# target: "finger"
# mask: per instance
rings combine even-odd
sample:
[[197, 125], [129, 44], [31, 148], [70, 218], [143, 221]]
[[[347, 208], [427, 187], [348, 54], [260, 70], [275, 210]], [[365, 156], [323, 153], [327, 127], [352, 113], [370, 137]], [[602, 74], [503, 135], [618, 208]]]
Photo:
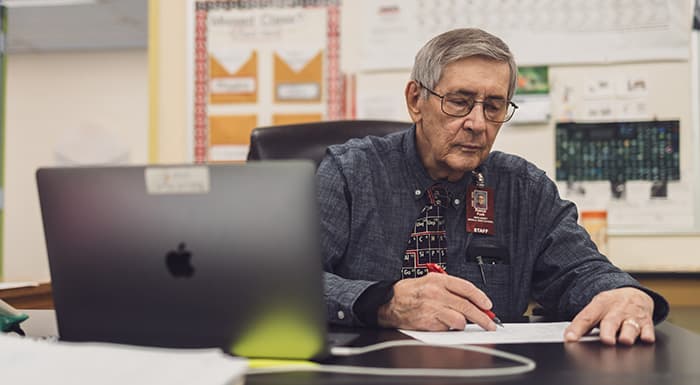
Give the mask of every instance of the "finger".
[[641, 332], [641, 327], [633, 318], [628, 318], [621, 322], [619, 332], [618, 338], [618, 342], [625, 345], [633, 345], [637, 339]]
[[436, 315], [436, 319], [443, 324], [446, 330], [463, 330], [466, 328], [467, 322], [466, 318], [461, 313], [448, 308], [444, 308], [443, 310]]
[[[473, 322], [486, 330], [496, 330], [496, 324], [481, 310], [478, 304], [474, 304], [471, 300], [480, 301], [487, 309], [491, 309], [491, 300], [480, 290], [470, 282], [463, 279], [442, 274], [429, 274], [419, 279], [422, 283], [420, 292], [421, 300], [424, 304], [429, 303], [431, 307], [437, 307], [435, 316], [431, 317], [431, 323], [437, 319], [448, 328], [463, 330], [467, 321]], [[434, 328], [435, 324], [430, 326]]]
[[599, 335], [602, 342], [607, 345], [615, 345], [617, 342], [618, 333], [622, 325], [622, 319], [610, 316], [603, 319], [600, 323], [599, 327], [600, 331]]
[[600, 322], [604, 309], [598, 302], [594, 300], [577, 314], [574, 318], [571, 323], [566, 329], [564, 333], [565, 341], [570, 342], [578, 341], [581, 337], [590, 331], [594, 326]]
[[487, 330], [491, 331], [496, 330], [496, 324], [478, 307], [470, 301], [464, 298], [451, 293], [447, 299], [446, 305], [453, 311], [459, 314], [460, 317], [464, 319], [472, 322]]
[[482, 309], [490, 309], [494, 306], [487, 295], [472, 283], [466, 280], [456, 277], [442, 275], [445, 279], [445, 286], [447, 290], [454, 294], [467, 300]]
[[642, 328], [640, 336], [640, 340], [646, 343], [654, 343], [655, 341], [655, 331], [654, 327], [653, 322], [650, 321], [642, 325]]

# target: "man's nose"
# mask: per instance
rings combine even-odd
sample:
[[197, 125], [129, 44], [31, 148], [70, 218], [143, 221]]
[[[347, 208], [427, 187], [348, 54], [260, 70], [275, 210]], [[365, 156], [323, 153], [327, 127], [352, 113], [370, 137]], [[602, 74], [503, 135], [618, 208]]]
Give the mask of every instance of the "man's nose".
[[468, 130], [478, 133], [482, 132], [486, 130], [486, 121], [483, 107], [483, 103], [477, 102], [472, 109], [468, 115], [467, 114], [463, 123], [463, 127]]

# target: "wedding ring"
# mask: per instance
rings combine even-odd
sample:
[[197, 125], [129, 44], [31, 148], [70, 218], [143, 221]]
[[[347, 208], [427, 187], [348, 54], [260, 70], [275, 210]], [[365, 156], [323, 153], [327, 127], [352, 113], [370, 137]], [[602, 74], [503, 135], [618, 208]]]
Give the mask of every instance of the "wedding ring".
[[641, 327], [635, 320], [631, 319], [625, 319], [623, 322], [623, 324], [627, 324], [633, 327], [639, 331], [641, 328]]

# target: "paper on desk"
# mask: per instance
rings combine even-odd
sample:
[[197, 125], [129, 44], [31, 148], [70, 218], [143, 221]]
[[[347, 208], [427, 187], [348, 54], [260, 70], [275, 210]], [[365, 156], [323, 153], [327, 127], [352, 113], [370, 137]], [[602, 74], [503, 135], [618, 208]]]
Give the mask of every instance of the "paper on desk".
[[[399, 330], [403, 333], [416, 339], [427, 343], [443, 345], [472, 344], [493, 344], [526, 343], [564, 342], [564, 331], [571, 322], [556, 322], [554, 323], [506, 323], [503, 328], [498, 327], [496, 331], [486, 331], [479, 326], [474, 324], [468, 324], [466, 328], [462, 331], [434, 332], [425, 332], [405, 330]], [[581, 341], [595, 340], [599, 339], [596, 328], [595, 333], [583, 337]]]
[[0, 290], [19, 288], [26, 287], [35, 287], [39, 285], [39, 283], [37, 282], [0, 282]]
[[58, 385], [69, 384], [105, 384], [109, 385], [138, 384], [202, 384], [207, 385], [242, 384], [247, 366], [247, 360], [226, 355], [219, 349], [168, 349], [136, 347], [123, 345], [100, 343], [72, 343], [43, 341], [0, 334], [0, 376], [3, 384], [29, 384], [44, 385], [49, 383]]

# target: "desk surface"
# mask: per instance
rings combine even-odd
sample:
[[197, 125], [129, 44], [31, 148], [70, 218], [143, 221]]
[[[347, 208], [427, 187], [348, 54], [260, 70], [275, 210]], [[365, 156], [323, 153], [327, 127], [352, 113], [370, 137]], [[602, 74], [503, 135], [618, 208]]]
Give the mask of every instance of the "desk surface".
[[[478, 384], [516, 384], [563, 385], [594, 384], [598, 385], [681, 384], [700, 385], [700, 335], [691, 332], [666, 322], [656, 327], [657, 342], [651, 345], [639, 344], [629, 347], [618, 346], [610, 347], [594, 342], [562, 344], [557, 343], [495, 345], [491, 347], [529, 357], [537, 362], [536, 370], [523, 375], [484, 379], [464, 379], [413, 377], [392, 378], [388, 377], [302, 373], [247, 376], [246, 385], [267, 384], [455, 384], [461, 383]], [[432, 347], [402, 347], [353, 357], [329, 359], [329, 364], [400, 367], [436, 367], [457, 368], [505, 366], [511, 363], [477, 353]], [[55, 318], [51, 310], [29, 310], [30, 319], [23, 325], [28, 334], [35, 336], [55, 335]], [[392, 330], [362, 330], [360, 337], [352, 342], [356, 347], [383, 341], [407, 338], [403, 334]]]

